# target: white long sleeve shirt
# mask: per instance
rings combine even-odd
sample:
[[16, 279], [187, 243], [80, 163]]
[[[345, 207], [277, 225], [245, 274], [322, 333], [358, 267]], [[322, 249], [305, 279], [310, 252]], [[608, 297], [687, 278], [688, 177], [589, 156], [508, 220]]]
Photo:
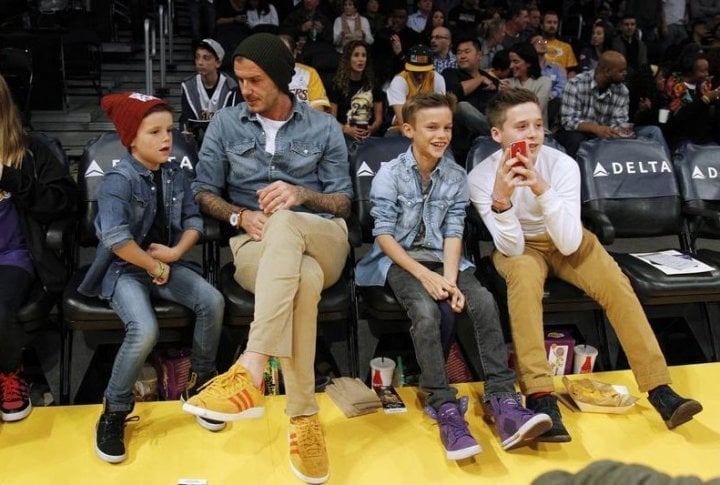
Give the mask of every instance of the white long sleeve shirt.
[[499, 150], [475, 167], [468, 176], [470, 198], [492, 236], [496, 248], [507, 257], [523, 254], [525, 245], [525, 236], [547, 234], [560, 252], [564, 255], [570, 255], [578, 249], [582, 239], [582, 225], [580, 215], [580, 174], [578, 165], [572, 158], [553, 148], [542, 146], [535, 164], [535, 170], [550, 186], [542, 195], [536, 196], [529, 187], [517, 187], [511, 196], [512, 208], [500, 214], [491, 211], [492, 195], [496, 175], [502, 152]]

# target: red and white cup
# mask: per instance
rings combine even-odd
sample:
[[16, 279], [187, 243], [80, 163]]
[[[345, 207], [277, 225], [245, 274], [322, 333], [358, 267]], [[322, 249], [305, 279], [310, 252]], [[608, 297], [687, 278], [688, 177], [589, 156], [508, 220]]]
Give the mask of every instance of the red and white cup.
[[583, 344], [579, 344], [574, 347], [574, 365], [573, 370], [575, 374], [592, 373], [598, 354], [598, 350], [594, 346]]
[[392, 359], [385, 357], [378, 357], [370, 360], [371, 374], [371, 382], [373, 387], [383, 387], [392, 386], [393, 375], [396, 365]]

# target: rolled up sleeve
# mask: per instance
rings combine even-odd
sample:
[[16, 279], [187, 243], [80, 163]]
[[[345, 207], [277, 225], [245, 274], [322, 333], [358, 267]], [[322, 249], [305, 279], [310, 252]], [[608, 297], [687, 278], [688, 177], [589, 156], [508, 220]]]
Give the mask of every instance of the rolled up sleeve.
[[122, 174], [111, 172], [106, 175], [98, 193], [98, 213], [95, 220], [96, 235], [101, 243], [107, 248], [112, 251], [122, 246], [133, 239], [129, 223], [131, 219], [131, 205], [132, 193], [129, 181]]

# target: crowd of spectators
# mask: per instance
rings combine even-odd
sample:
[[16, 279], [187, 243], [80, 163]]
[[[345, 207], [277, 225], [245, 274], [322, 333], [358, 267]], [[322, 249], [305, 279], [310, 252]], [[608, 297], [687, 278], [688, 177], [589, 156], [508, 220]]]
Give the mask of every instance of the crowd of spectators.
[[[533, 91], [540, 99], [548, 134], [575, 129], [562, 121], [588, 115], [574, 112], [571, 97], [567, 95], [567, 83], [580, 73], [586, 73], [598, 103], [608, 88], [598, 86], [596, 71], [604, 52], [613, 51], [621, 54], [624, 65], [609, 86], [627, 102], [616, 110], [607, 126], [618, 129], [586, 134], [581, 138], [620, 136], [620, 125], [628, 123], [659, 128], [652, 136], [672, 149], [684, 140], [705, 142], [720, 133], [720, 123], [714, 107], [719, 77], [713, 75], [720, 67], [720, 7], [716, 2], [690, 1], [633, 0], [596, 2], [559, 2], [536, 0], [528, 2], [467, 0], [398, 2], [351, 0], [302, 0], [294, 5], [263, 0], [219, 0], [201, 13], [216, 16], [214, 24], [201, 15], [194, 19], [192, 34], [197, 44], [204, 38], [214, 38], [228, 52], [252, 32], [262, 31], [280, 34], [291, 44], [299, 67], [313, 68], [327, 91], [341, 101], [313, 105], [336, 116], [350, 144], [371, 136], [399, 133], [398, 86], [406, 86], [399, 98], [429, 90], [454, 92], [461, 101], [454, 123], [459, 124], [453, 143], [454, 152], [462, 159], [475, 136], [490, 134], [484, 119], [484, 106], [497, 90], [520, 86]], [[371, 122], [366, 129], [347, 116], [349, 100], [362, 101], [361, 106], [349, 105], [354, 110], [366, 111]], [[433, 72], [417, 70], [417, 53], [430, 54]], [[362, 55], [362, 75], [352, 63]], [[233, 73], [227, 58], [222, 68]], [[633, 131], [630, 136], [644, 136], [645, 132]], [[343, 51], [350, 44], [357, 53]], [[603, 121], [590, 117], [589, 122]]]

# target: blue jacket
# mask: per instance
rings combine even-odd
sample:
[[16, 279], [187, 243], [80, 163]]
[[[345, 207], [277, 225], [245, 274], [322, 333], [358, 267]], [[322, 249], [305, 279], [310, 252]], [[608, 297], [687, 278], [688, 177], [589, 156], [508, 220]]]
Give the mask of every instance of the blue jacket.
[[[229, 200], [234, 204], [254, 210], [259, 210], [257, 191], [277, 180], [305, 187], [319, 193], [343, 193], [352, 199], [352, 189], [346, 144], [338, 123], [333, 117], [294, 100], [292, 114], [276, 135], [274, 156], [265, 151], [265, 134], [256, 114], [249, 111], [245, 103], [220, 110], [212, 119], [205, 134], [192, 187], [195, 194], [206, 191], [224, 196], [226, 190]], [[301, 205], [293, 210], [308, 212], [317, 212]], [[318, 214], [327, 217], [334, 217], [329, 214]]]
[[[152, 172], [128, 154], [113, 170], [107, 172], [98, 193], [98, 213], [95, 220], [96, 233], [100, 242], [98, 246], [95, 258], [78, 290], [81, 294], [108, 299], [112, 297], [117, 280], [122, 273], [137, 268], [114, 255], [113, 251], [133, 239], [139, 244], [144, 240], [152, 225], [157, 209], [155, 191]], [[202, 218], [193, 197], [189, 180], [177, 162], [167, 162], [161, 166], [164, 189], [163, 193], [169, 237], [168, 246], [173, 246], [178, 243], [184, 231], [192, 229], [203, 232]], [[181, 263], [192, 267], [192, 263]]]
[[[390, 235], [405, 249], [410, 249], [418, 233], [421, 221], [426, 225], [423, 247], [430, 250], [441, 260], [443, 256], [443, 243], [446, 238], [462, 238], [464, 229], [465, 209], [469, 204], [469, 194], [466, 173], [457, 163], [444, 156], [431, 175], [432, 184], [427, 198], [423, 200], [421, 177], [411, 148], [392, 161], [382, 166], [373, 180], [370, 194], [371, 214], [374, 219], [373, 236]], [[384, 286], [389, 268], [393, 262], [380, 248], [376, 240], [370, 251], [360, 260], [356, 269], [356, 283], [361, 286]], [[466, 258], [461, 257], [460, 266], [461, 271], [473, 266]]]

